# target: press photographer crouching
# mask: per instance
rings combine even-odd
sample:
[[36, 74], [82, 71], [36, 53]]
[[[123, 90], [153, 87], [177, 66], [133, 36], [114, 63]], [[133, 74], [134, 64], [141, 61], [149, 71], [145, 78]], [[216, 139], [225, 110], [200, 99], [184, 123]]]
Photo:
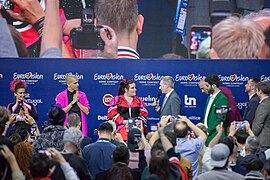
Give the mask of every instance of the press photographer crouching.
[[97, 26], [93, 6], [90, 6], [90, 8], [85, 8], [82, 10], [81, 25], [80, 27], [75, 28], [71, 30], [70, 35], [72, 50], [74, 57], [79, 58], [116, 58], [118, 50], [117, 49], [118, 44], [116, 35], [113, 29], [105, 25], [101, 26]]

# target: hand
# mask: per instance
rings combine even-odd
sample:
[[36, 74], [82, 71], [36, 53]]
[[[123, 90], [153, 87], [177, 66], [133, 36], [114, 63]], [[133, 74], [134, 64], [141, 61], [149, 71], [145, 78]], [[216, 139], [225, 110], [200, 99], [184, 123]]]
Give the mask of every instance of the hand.
[[48, 150], [51, 154], [51, 158], [57, 162], [61, 164], [67, 163], [66, 162], [66, 161], [60, 152], [54, 148], [48, 148]]
[[11, 17], [15, 19], [20, 21], [27, 22], [33, 25], [36, 22], [41, 18], [44, 17], [45, 14], [38, 0], [10, 0], [10, 1], [18, 6], [21, 12], [19, 13], [17, 13], [11, 10], [7, 10], [7, 11]]
[[219, 122], [221, 123], [216, 126], [216, 130], [218, 133], [222, 133], [223, 131], [223, 122]]
[[160, 122], [159, 123], [163, 126], [165, 127], [168, 123], [169, 121], [171, 116], [162, 116]]
[[249, 122], [247, 120], [243, 121], [245, 122], [245, 126], [247, 133], [250, 129], [251, 130]]
[[235, 128], [235, 124], [236, 123], [232, 122], [229, 129], [229, 134], [230, 136], [234, 136], [237, 130], [236, 126]]
[[124, 125], [126, 125], [128, 122], [128, 120], [123, 120], [122, 123]]
[[[102, 51], [100, 56], [102, 57], [113, 58], [117, 58], [118, 50], [118, 40], [114, 30], [110, 27], [105, 25], [102, 26], [105, 27], [101, 29], [100, 32], [101, 39], [103, 40], [105, 44], [104, 46], [104, 50]], [[110, 32], [109, 38], [106, 31], [104, 30], [106, 29]]]
[[28, 115], [30, 114], [25, 114], [26, 118], [25, 116], [25, 122], [31, 126], [35, 123], [35, 121], [32, 116]]
[[71, 103], [72, 103], [72, 105], [76, 104], [78, 101], [78, 91], [73, 95], [73, 99]]
[[164, 134], [164, 128], [165, 126], [161, 124], [163, 123], [158, 123], [158, 131], [159, 135], [162, 134]]
[[178, 115], [179, 120], [184, 122], [187, 123], [187, 124], [191, 122], [186, 116], [184, 116]]
[[154, 107], [157, 109], [158, 109], [159, 105], [159, 101], [155, 101], [157, 100], [155, 99], [152, 105]]
[[123, 139], [120, 133], [116, 133], [114, 139], [115, 137], [115, 141], [119, 142], [123, 142]]
[[6, 124], [10, 124], [9, 125], [14, 123], [16, 120], [16, 116], [19, 114], [11, 114], [8, 121], [7, 120]]
[[14, 155], [6, 145], [3, 145], [3, 149], [1, 151], [1, 155], [6, 159], [9, 164], [10, 164], [16, 161], [16, 159]]

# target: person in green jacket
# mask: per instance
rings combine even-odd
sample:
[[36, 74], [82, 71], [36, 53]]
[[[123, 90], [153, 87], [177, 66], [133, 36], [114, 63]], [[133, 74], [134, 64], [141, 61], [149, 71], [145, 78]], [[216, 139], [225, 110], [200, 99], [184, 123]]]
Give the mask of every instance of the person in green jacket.
[[[209, 142], [214, 138], [217, 133], [216, 129], [215, 129], [218, 124], [220, 124], [221, 121], [225, 122], [226, 118], [226, 115], [229, 110], [228, 105], [228, 101], [225, 95], [221, 93], [220, 88], [219, 90], [220, 81], [219, 77], [217, 75], [211, 74], [206, 77], [205, 81], [207, 90], [210, 95], [207, 100], [205, 110], [203, 124], [207, 127], [208, 137], [205, 144], [208, 146]], [[224, 129], [223, 134], [221, 137], [225, 136], [225, 127], [226, 125], [224, 123]]]

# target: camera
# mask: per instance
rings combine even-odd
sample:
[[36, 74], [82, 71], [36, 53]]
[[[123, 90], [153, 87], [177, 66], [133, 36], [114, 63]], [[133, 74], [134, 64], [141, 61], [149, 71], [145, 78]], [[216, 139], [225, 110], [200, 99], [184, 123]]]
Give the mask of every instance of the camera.
[[[102, 26], [95, 26], [94, 21], [95, 17], [93, 8], [87, 8], [82, 10], [81, 26], [76, 28], [72, 29], [70, 33], [71, 44], [72, 48], [77, 49], [83, 49], [100, 50], [104, 50], [104, 46], [105, 44], [100, 35], [100, 30], [104, 27]], [[110, 39], [110, 34], [108, 30], [109, 29], [105, 29], [106, 34]]]
[[228, 113], [230, 110], [230, 108], [226, 106], [222, 106], [220, 107], [215, 107], [215, 113], [218, 114], [224, 115]]

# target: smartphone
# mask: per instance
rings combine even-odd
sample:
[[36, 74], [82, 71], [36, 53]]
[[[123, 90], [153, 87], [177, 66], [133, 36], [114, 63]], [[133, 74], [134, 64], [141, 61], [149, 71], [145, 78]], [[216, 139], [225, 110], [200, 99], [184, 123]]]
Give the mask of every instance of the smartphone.
[[139, 127], [137, 128], [141, 128], [141, 120], [139, 119], [135, 119], [134, 122], [134, 126]]
[[13, 4], [8, 0], [0, 0], [0, 9], [3, 9], [8, 10], [13, 9]]
[[36, 131], [36, 127], [31, 127], [31, 135], [34, 136]]
[[246, 122], [244, 121], [234, 121], [234, 124], [235, 128], [239, 128], [244, 129], [246, 124]]
[[153, 132], [157, 131], [158, 129], [158, 128], [157, 124], [150, 124], [150, 131]]
[[[188, 49], [189, 54], [189, 58], [191, 59], [195, 59], [198, 51], [202, 44], [203, 43], [205, 47], [206, 48], [211, 48], [212, 36], [212, 29], [210, 26], [202, 25], [192, 25], [190, 31], [190, 37]], [[210, 43], [207, 43], [206, 41], [210, 41]], [[202, 42], [204, 42], [205, 41], [205, 43]]]
[[134, 134], [134, 141], [137, 145], [141, 140], [141, 136], [142, 138], [141, 134]]

